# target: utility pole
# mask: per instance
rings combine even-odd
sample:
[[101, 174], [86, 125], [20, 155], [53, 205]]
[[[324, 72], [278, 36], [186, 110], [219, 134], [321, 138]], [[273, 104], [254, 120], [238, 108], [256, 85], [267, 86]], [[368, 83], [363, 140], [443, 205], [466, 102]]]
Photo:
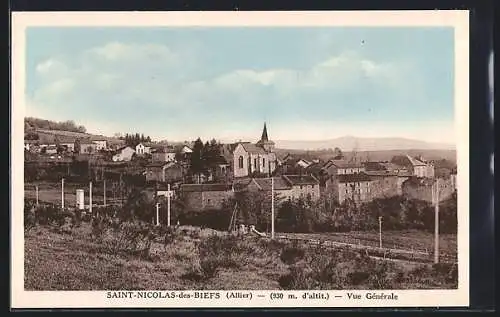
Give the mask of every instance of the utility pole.
[[436, 180], [435, 187], [436, 187], [434, 196], [435, 212], [435, 238], [434, 257], [434, 262], [435, 264], [439, 263], [439, 178], [436, 178]]
[[39, 203], [39, 189], [37, 185], [35, 186], [36, 194], [36, 204], [38, 207]]
[[158, 226], [160, 225], [159, 214], [159, 205], [161, 204], [157, 203], [156, 204], [156, 225]]
[[61, 183], [61, 204], [63, 210], [64, 208], [64, 178], [62, 178]]
[[89, 184], [89, 212], [91, 216], [92, 214], [92, 181], [90, 181]]
[[167, 184], [167, 226], [170, 226], [171, 219], [171, 195], [170, 184]]
[[382, 216], [379, 216], [379, 248], [382, 248]]
[[271, 177], [271, 219], [271, 238], [274, 239], [275, 230], [274, 225], [275, 218], [274, 215], [274, 177]]
[[103, 204], [105, 208], [106, 206], [106, 181], [104, 178], [103, 183]]

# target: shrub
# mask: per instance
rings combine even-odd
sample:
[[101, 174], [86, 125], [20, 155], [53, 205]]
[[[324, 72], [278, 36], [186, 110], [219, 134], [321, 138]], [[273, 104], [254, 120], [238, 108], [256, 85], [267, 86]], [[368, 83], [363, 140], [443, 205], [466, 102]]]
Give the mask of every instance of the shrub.
[[290, 265], [294, 264], [304, 258], [305, 254], [305, 250], [302, 248], [298, 246], [286, 246], [282, 251], [280, 257], [281, 261], [286, 264]]

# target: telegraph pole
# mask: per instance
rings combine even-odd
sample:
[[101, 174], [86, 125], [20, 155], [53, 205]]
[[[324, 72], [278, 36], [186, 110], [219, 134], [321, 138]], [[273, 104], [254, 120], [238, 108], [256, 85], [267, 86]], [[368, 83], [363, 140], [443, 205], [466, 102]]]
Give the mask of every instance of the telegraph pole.
[[103, 185], [104, 189], [103, 190], [103, 204], [105, 208], [106, 206], [106, 181], [104, 178]]
[[39, 203], [39, 189], [37, 185], [35, 186], [36, 194], [36, 204], [38, 207]]
[[61, 204], [63, 210], [64, 208], [64, 178], [62, 178], [61, 183]]
[[170, 184], [167, 184], [167, 226], [170, 226], [171, 210], [171, 195]]
[[382, 248], [382, 216], [379, 216], [379, 248]]
[[159, 214], [159, 203], [156, 203], [156, 225], [158, 226], [160, 225]]
[[90, 181], [89, 186], [89, 212], [91, 216], [92, 214], [92, 181]]
[[274, 225], [275, 220], [274, 213], [274, 177], [271, 177], [271, 219], [271, 238], [274, 239], [275, 230]]
[[436, 187], [434, 196], [435, 212], [435, 237], [434, 256], [434, 262], [435, 264], [439, 263], [439, 178], [436, 178], [436, 180], [435, 187]]

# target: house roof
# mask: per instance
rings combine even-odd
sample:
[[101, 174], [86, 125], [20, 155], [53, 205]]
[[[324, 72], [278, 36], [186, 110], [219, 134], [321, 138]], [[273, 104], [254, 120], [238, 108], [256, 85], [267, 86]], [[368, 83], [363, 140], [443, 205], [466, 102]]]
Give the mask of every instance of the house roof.
[[[252, 180], [261, 190], [266, 191], [271, 191], [272, 187], [272, 183], [271, 178], [255, 178]], [[291, 184], [281, 177], [274, 177], [274, 190], [287, 190], [291, 189]]]
[[366, 171], [365, 174], [371, 176], [397, 176], [400, 174], [398, 173], [393, 171], [385, 170], [372, 170], [370, 171]]
[[306, 168], [306, 171], [310, 173], [318, 173], [322, 171], [323, 169], [323, 165], [325, 165], [321, 162], [317, 162], [319, 163], [313, 163]]
[[369, 174], [363, 173], [359, 173], [355, 174], [346, 174], [338, 175], [338, 181], [341, 183], [362, 182], [371, 181], [372, 179]]
[[173, 167], [179, 165], [174, 162], [152, 162], [145, 166], [147, 167]]
[[96, 144], [90, 139], [84, 139], [80, 140], [80, 145], [89, 144]]
[[422, 161], [416, 158], [411, 157], [410, 155], [406, 155], [407, 158], [411, 164], [411, 165], [416, 166], [422, 166], [427, 164]]
[[239, 143], [242, 145], [246, 152], [256, 154], [265, 154], [267, 153], [263, 148], [249, 142], [247, 143]]
[[409, 178], [402, 184], [413, 186], [432, 186], [435, 182], [435, 180], [434, 179], [415, 177], [417, 176], [413, 176]]
[[115, 155], [116, 154], [123, 151], [124, 149], [129, 148], [133, 151], [134, 151], [136, 150], [129, 146], [123, 146], [119, 148], [114, 151]]
[[283, 178], [287, 180], [291, 185], [314, 185], [319, 183], [318, 179], [311, 175], [283, 175]]
[[370, 161], [362, 163], [367, 171], [385, 171], [386, 169], [386, 167], [380, 162], [375, 162]]
[[330, 160], [325, 164], [325, 168], [328, 168], [333, 165], [337, 167], [338, 168], [356, 168], [363, 167], [361, 163], [355, 162], [350, 162], [346, 160]]
[[220, 191], [228, 191], [232, 189], [232, 185], [222, 184], [182, 184], [180, 188], [182, 192], [201, 192]]

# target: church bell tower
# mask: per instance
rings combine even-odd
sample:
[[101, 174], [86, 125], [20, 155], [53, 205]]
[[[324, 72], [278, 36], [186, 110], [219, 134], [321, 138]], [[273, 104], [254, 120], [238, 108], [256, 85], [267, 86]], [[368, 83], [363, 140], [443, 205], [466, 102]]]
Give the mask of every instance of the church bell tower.
[[274, 142], [269, 140], [267, 130], [266, 123], [264, 123], [264, 126], [261, 138], [257, 143], [257, 145], [262, 147], [265, 151], [269, 152], [273, 152], [275, 143]]

